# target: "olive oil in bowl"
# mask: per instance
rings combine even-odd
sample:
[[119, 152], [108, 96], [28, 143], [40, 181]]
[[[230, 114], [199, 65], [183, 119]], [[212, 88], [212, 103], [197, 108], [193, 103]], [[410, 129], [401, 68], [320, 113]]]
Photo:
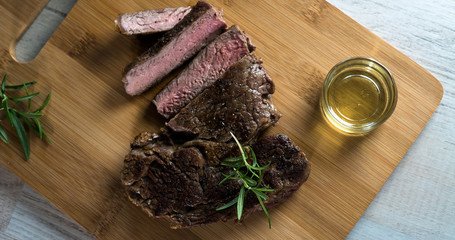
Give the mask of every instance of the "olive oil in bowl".
[[332, 68], [325, 79], [320, 103], [323, 116], [334, 127], [344, 133], [349, 134], [364, 134], [372, 130], [381, 124], [389, 118], [395, 108], [397, 101], [397, 90], [392, 75], [383, 65], [376, 61], [368, 58], [357, 57], [344, 60]]

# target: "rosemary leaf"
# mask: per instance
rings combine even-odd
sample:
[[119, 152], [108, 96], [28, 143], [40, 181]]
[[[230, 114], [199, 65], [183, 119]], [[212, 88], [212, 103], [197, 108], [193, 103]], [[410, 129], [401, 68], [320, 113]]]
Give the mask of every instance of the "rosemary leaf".
[[[52, 142], [48, 136], [42, 128], [41, 124], [38, 118], [29, 118], [21, 117], [21, 119], [25, 122], [27, 126], [35, 132], [39, 137], [41, 139], [42, 139], [44, 135], [49, 143], [51, 143]], [[34, 123], [34, 124], [31, 122], [29, 121], [33, 121]]]
[[[31, 99], [28, 99], [27, 110], [28, 113], [30, 111], [31, 103]], [[27, 87], [24, 85], [24, 88], [28, 97], [30, 94]]]
[[249, 170], [254, 177], [259, 178], [261, 177], [257, 174], [257, 173], [253, 171], [253, 166], [249, 165], [247, 165], [248, 170]]
[[243, 179], [246, 184], [251, 187], [252, 186], [256, 186], [257, 184], [257, 182], [251, 178], [245, 178]]
[[216, 211], [219, 211], [230, 207], [237, 203], [238, 199], [238, 197], [235, 198], [226, 204], [216, 209]]
[[42, 133], [46, 138], [49, 143], [52, 143], [51, 139], [49, 137], [46, 133], [47, 132], [42, 131]]
[[232, 171], [230, 175], [228, 175], [224, 174], [222, 175], [226, 177], [224, 179], [220, 181], [219, 185], [220, 185], [226, 181], [226, 180], [231, 179], [232, 179], [233, 175], [237, 172], [233, 171]]
[[227, 158], [223, 160], [223, 162], [228, 163], [236, 163], [243, 160], [243, 158], [241, 157], [230, 157], [232, 158]]
[[[30, 159], [30, 143], [24, 127], [24, 123], [30, 129], [34, 131], [42, 139], [44, 135], [51, 143], [49, 136], [44, 131], [38, 118], [44, 116], [41, 112], [48, 103], [51, 95], [49, 94], [42, 105], [34, 112], [30, 112], [32, 98], [39, 94], [39, 92], [30, 94], [28, 87], [36, 84], [36, 81], [29, 82], [18, 85], [6, 85], [6, 79], [7, 75], [5, 73], [0, 88], [0, 97], [1, 101], [0, 106], [0, 111], [4, 111], [9, 122], [16, 131], [26, 159]], [[20, 90], [25, 89], [26, 96], [16, 97], [8, 97], [6, 90]], [[0, 125], [0, 138], [8, 144], [9, 140], [4, 129]], [[15, 108], [19, 105], [21, 101], [28, 101], [26, 111], [20, 111]]]
[[271, 221], [270, 216], [261, 198], [261, 197], [256, 194], [257, 198], [265, 213], [268, 219], [269, 227], [270, 230], [271, 228]]
[[33, 120], [38, 129], [38, 134], [40, 139], [42, 139], [43, 133], [44, 132], [41, 126], [41, 124], [39, 120], [40, 119], [34, 118], [33, 119]]
[[[254, 167], [258, 167], [258, 165], [256, 157], [254, 152], [251, 146], [248, 146], [248, 150], [249, 149], [252, 156], [250, 157], [253, 159], [253, 163], [252, 166]], [[257, 170], [256, 168], [255, 170]]]
[[10, 100], [18, 102], [18, 101], [22, 101], [30, 99], [34, 97], [40, 93], [38, 92], [28, 95], [20, 97], [9, 97]]
[[5, 113], [11, 125], [13, 124], [10, 110], [8, 105], [6, 101], [5, 102], [3, 105]]
[[242, 158], [244, 161], [246, 165], [248, 165], [247, 158], [247, 157], [244, 150], [242, 146], [238, 140], [232, 132], [230, 132], [231, 135], [235, 141], [237, 145], [238, 146], [241, 153]]
[[37, 83], [36, 81], [31, 81], [33, 82], [22, 83], [24, 84], [12, 85], [5, 85], [5, 88], [8, 89], [21, 89], [25, 87], [29, 87]]
[[32, 113], [22, 112], [14, 110], [14, 112], [15, 112], [20, 115], [28, 118], [38, 118], [44, 115], [41, 113]]
[[267, 199], [267, 195], [264, 193], [260, 191], [255, 188], [251, 188], [251, 191], [257, 195], [255, 196], [260, 196], [261, 198], [265, 200]]
[[243, 180], [243, 178], [239, 176], [240, 177], [234, 176], [229, 178], [231, 179], [229, 180]]
[[271, 162], [270, 162], [266, 165], [261, 167], [257, 166], [258, 167], [251, 166], [250, 168], [254, 170], [261, 171], [266, 169], [270, 166]]
[[5, 74], [2, 81], [0, 90], [1, 90], [2, 96], [3, 98], [5, 90], [5, 86], [7, 74]]
[[39, 134], [39, 131], [37, 127], [31, 122], [30, 121], [29, 119], [25, 117], [20, 115], [19, 118], [31, 129], [37, 134]]
[[237, 204], [237, 212], [238, 220], [240, 220], [242, 215], [244, 202], [245, 194], [245, 187], [243, 184], [239, 192]]
[[[252, 147], [248, 146], [247, 147], [249, 154], [245, 153], [245, 149], [240, 143], [231, 131], [231, 134], [238, 147], [242, 155], [239, 157], [233, 157], [222, 160], [221, 165], [233, 168], [233, 169], [229, 175], [223, 173], [224, 179], [220, 180], [220, 185], [228, 180], [241, 180], [242, 182], [238, 196], [230, 202], [216, 209], [217, 211], [225, 209], [237, 203], [237, 216], [238, 220], [241, 220], [244, 205], [244, 201], [246, 196], [250, 190], [254, 193], [268, 218], [269, 224], [269, 229], [271, 226], [271, 222], [270, 217], [262, 200], [267, 200], [267, 196], [265, 192], [270, 192], [275, 190], [269, 188], [269, 186], [263, 187], [262, 182], [263, 170], [266, 170], [271, 164], [271, 162], [264, 166], [260, 166]], [[248, 161], [249, 156], [251, 157], [251, 165]]]
[[5, 131], [1, 125], [0, 126], [0, 138], [6, 143], [10, 142], [9, 141], [9, 139]]
[[240, 179], [244, 180], [242, 179], [247, 178], [247, 173], [243, 173], [237, 170], [236, 172], [239, 177], [239, 179]]
[[14, 128], [15, 128], [19, 138], [21, 145], [23, 149], [26, 160], [28, 160], [30, 157], [30, 146], [28, 138], [22, 123], [18, 117], [16, 116], [15, 112], [10, 112], [10, 115], [12, 120], [12, 124]]
[[243, 162], [234, 163], [222, 162], [221, 165], [224, 166], [230, 167], [233, 168], [239, 168], [243, 166], [244, 166]]
[[43, 103], [38, 109], [34, 111], [35, 113], [38, 112], [42, 111], [47, 105], [49, 102], [51, 97], [51, 93], [49, 93]]
[[267, 186], [268, 187], [262, 188], [254, 188], [255, 190], [265, 192], [271, 192], [275, 190], [271, 189]]

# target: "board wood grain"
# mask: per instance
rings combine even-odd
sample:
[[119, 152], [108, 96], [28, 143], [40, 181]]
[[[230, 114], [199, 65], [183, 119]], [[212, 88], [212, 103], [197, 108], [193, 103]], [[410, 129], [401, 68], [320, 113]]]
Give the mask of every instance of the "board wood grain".
[[[151, 219], [127, 200], [120, 185], [119, 174], [129, 143], [136, 134], [145, 130], [157, 130], [165, 124], [150, 102], [163, 84], [139, 97], [126, 96], [120, 79], [123, 67], [136, 57], [144, 47], [137, 39], [121, 36], [113, 30], [113, 20], [119, 13], [173, 6], [194, 5], [196, 1], [148, 1], [120, 2], [80, 0], [37, 58], [30, 63], [20, 64], [14, 61], [10, 51], [23, 30], [33, 19], [42, 2], [35, 0], [19, 4], [15, 1], [1, 2], [0, 29], [3, 36], [0, 40], [0, 69], [2, 74], [7, 72], [11, 82], [27, 81], [33, 79], [39, 82], [34, 91], [52, 92], [52, 99], [42, 123], [49, 133], [53, 143], [47, 144], [34, 137], [30, 138], [32, 147], [31, 159], [24, 162], [17, 138], [8, 145], [0, 144], [0, 162], [67, 214], [101, 239], [152, 238], [258, 238], [314, 238], [323, 239], [344, 238], [357, 221], [430, 118], [442, 98], [442, 88], [438, 80], [417, 64], [326, 2], [317, 0], [284, 2], [264, 1], [209, 1], [217, 7], [223, 8], [224, 17], [229, 24], [237, 24], [250, 36], [257, 47], [256, 54], [264, 59], [264, 66], [277, 85], [273, 98], [276, 106], [284, 115], [277, 126], [265, 134], [286, 133], [305, 151], [312, 164], [312, 172], [309, 179], [293, 197], [270, 212], [272, 219], [272, 229], [268, 230], [267, 220], [262, 213], [253, 214], [244, 224], [218, 223], [202, 227], [172, 231], [164, 220]], [[332, 66], [341, 60], [353, 56], [365, 56], [375, 58], [387, 66], [394, 76], [398, 87], [399, 99], [395, 112], [385, 124], [366, 137], [348, 137], [335, 132], [323, 120], [318, 109], [318, 98], [325, 75]]]

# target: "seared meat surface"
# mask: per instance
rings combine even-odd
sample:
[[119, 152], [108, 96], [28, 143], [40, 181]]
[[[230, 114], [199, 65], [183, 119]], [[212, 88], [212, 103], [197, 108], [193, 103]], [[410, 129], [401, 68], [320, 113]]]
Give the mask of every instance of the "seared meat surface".
[[228, 71], [210, 87], [206, 89], [200, 94], [166, 124], [172, 130], [179, 133], [195, 136], [200, 139], [208, 140], [218, 142], [227, 142], [232, 140], [231, 132], [238, 138], [240, 142], [247, 144], [251, 144], [263, 130], [276, 123], [282, 115], [274, 106], [272, 102], [271, 96], [274, 92], [275, 88], [273, 81], [268, 75], [262, 65], [262, 61], [253, 55], [247, 55], [230, 67]]
[[[239, 151], [236, 145], [232, 143], [221, 143], [199, 140], [189, 141], [184, 144], [177, 144], [164, 132], [158, 133], [144, 132], [137, 136], [131, 145], [131, 152], [126, 156], [124, 165], [121, 175], [122, 182], [126, 188], [128, 196], [133, 203], [140, 207], [152, 217], [162, 217], [171, 222], [171, 228], [182, 228], [203, 225], [222, 220], [235, 220], [237, 215], [235, 206], [216, 212], [217, 208], [227, 203], [237, 196], [242, 183], [234, 180], [229, 180], [220, 185], [219, 183], [224, 177], [221, 173], [228, 174], [232, 170], [219, 164], [221, 159], [239, 155]], [[263, 172], [263, 186], [269, 186], [275, 190], [267, 193], [268, 197], [264, 204], [270, 208], [282, 202], [291, 196], [309, 176], [310, 166], [304, 155], [297, 146], [293, 145], [288, 137], [283, 135], [275, 135], [262, 138], [253, 145], [253, 149], [261, 166], [271, 163], [270, 167]], [[254, 194], [248, 193], [245, 199], [242, 220], [254, 212], [262, 210]]]

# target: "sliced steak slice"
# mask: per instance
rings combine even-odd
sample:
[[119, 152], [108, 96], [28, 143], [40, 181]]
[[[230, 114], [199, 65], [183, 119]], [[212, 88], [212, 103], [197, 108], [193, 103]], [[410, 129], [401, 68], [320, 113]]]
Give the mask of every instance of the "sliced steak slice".
[[212, 41], [207, 47], [201, 50], [198, 54], [180, 74], [175, 78], [155, 97], [154, 102], [159, 113], [167, 118], [174, 115], [207, 87], [211, 85], [233, 64], [243, 57], [249, 54], [248, 38], [238, 27], [234, 25], [225, 32]]
[[125, 68], [125, 75], [123, 79], [126, 92], [131, 95], [137, 95], [143, 92], [153, 85], [156, 84], [174, 69], [190, 58], [225, 30], [226, 24], [221, 17], [221, 13], [209, 4], [199, 1], [192, 9], [175, 27], [168, 31], [148, 50]]
[[166, 124], [172, 131], [196, 137], [196, 138], [218, 142], [227, 142], [232, 140], [231, 132], [244, 144], [251, 144], [259, 134], [263, 130], [277, 122], [282, 114], [276, 109], [272, 103], [271, 96], [274, 92], [274, 84], [272, 80], [261, 65], [262, 60], [258, 59], [253, 55], [247, 55], [229, 68], [221, 78], [216, 81], [213, 85], [206, 89], [170, 120]]
[[[193, 146], [189, 142], [185, 146], [172, 144], [173, 140], [169, 139], [165, 134], [157, 134], [146, 132], [139, 135], [131, 145], [131, 151], [126, 157], [121, 174], [121, 178], [129, 198], [135, 205], [139, 206], [152, 217], [165, 218], [171, 223], [171, 228], [182, 228], [208, 224], [221, 220], [235, 220], [237, 215], [235, 206], [216, 212], [217, 208], [229, 202], [238, 195], [242, 183], [239, 181], [229, 180], [220, 185], [219, 182], [224, 178], [223, 174], [229, 174], [232, 170], [223, 166], [219, 165], [219, 161], [210, 161], [203, 152], [218, 150], [224, 147], [225, 157], [236, 156], [240, 153], [234, 144], [199, 142]], [[283, 135], [263, 137], [253, 147], [260, 165], [265, 165], [271, 162], [270, 167], [263, 171], [263, 186], [270, 186], [275, 191], [266, 193], [268, 197], [264, 203], [268, 209], [282, 202], [291, 196], [309, 176], [310, 170], [310, 165], [305, 156], [298, 147], [292, 144], [289, 138]], [[247, 193], [244, 204], [242, 220], [252, 213], [262, 209], [254, 194]]]
[[119, 15], [115, 21], [115, 25], [117, 30], [121, 33], [126, 35], [143, 34], [149, 34], [166, 31], [171, 29], [191, 11], [191, 7], [187, 7], [171, 8], [164, 8], [160, 9], [148, 10], [137, 12], [131, 13], [127, 13]]

